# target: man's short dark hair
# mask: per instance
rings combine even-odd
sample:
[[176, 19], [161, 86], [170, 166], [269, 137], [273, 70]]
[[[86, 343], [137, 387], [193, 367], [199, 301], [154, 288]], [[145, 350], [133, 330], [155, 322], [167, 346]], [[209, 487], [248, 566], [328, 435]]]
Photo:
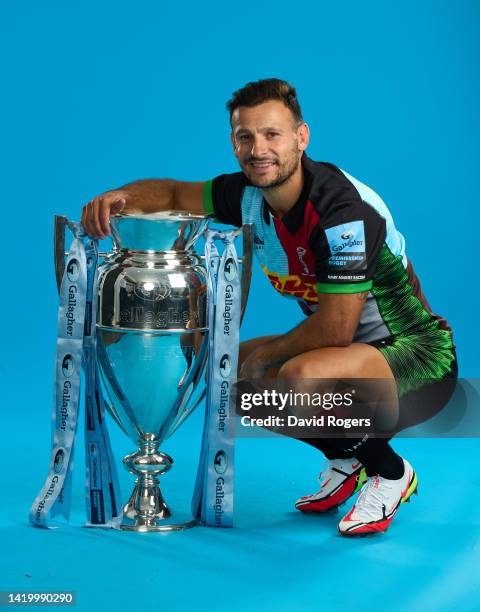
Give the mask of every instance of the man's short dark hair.
[[231, 121], [233, 113], [240, 106], [253, 107], [270, 100], [280, 100], [291, 112], [297, 125], [303, 122], [301, 109], [296, 95], [296, 91], [294, 87], [286, 81], [274, 78], [269, 78], [247, 83], [244, 87], [234, 92], [231, 99], [227, 102], [226, 106], [230, 114], [230, 121]]

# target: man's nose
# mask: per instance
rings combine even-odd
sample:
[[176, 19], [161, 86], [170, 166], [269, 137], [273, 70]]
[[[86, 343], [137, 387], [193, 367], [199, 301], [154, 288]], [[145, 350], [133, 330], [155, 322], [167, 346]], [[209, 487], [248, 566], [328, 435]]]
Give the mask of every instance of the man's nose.
[[257, 157], [261, 157], [268, 152], [266, 140], [258, 136], [254, 138], [251, 151], [251, 155]]

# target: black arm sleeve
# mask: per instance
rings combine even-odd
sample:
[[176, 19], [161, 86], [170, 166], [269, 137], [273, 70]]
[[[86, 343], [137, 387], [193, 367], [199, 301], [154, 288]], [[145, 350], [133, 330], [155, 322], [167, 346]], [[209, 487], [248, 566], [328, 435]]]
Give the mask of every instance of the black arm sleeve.
[[312, 234], [310, 244], [315, 257], [317, 288], [318, 293], [353, 293], [370, 290], [379, 255], [386, 238], [386, 220], [372, 207], [358, 198], [358, 200], [332, 203], [319, 224]]
[[206, 211], [211, 213], [219, 222], [240, 227], [242, 223], [241, 202], [244, 189], [247, 183], [246, 177], [242, 172], [237, 173], [220, 175], [212, 180], [207, 182], [205, 192], [205, 207]]

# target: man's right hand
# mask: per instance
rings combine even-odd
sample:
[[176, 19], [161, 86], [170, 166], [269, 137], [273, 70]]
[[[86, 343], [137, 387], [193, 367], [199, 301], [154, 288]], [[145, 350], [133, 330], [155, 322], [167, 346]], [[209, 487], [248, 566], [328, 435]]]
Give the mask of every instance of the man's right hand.
[[81, 222], [87, 234], [95, 238], [104, 238], [110, 234], [109, 218], [121, 211], [127, 214], [146, 214], [170, 210], [187, 211], [199, 214], [205, 214], [204, 201], [204, 182], [191, 182], [177, 181], [170, 179], [141, 179], [117, 189], [106, 192], [94, 198], [83, 207]]
[[98, 238], [103, 239], [110, 234], [110, 226], [109, 221], [111, 216], [116, 214], [123, 210], [127, 204], [130, 194], [124, 190], [113, 190], [100, 195], [94, 198], [83, 207], [81, 221], [84, 228], [88, 235], [94, 238]]

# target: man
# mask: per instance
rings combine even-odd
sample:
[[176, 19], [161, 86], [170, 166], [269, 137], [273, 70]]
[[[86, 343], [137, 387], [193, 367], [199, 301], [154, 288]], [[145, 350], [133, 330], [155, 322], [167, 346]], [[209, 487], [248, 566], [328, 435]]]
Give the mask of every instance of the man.
[[[255, 251], [274, 288], [284, 296], [297, 299], [308, 318], [284, 335], [256, 338], [242, 343], [240, 351], [240, 377], [257, 379], [267, 374], [291, 379], [314, 378], [341, 379], [456, 379], [457, 367], [451, 330], [445, 320], [431, 313], [405, 251], [404, 237], [397, 231], [390, 213], [378, 194], [332, 164], [314, 162], [304, 153], [309, 143], [309, 129], [303, 118], [294, 87], [276, 78], [252, 82], [236, 92], [226, 106], [230, 113], [232, 146], [242, 172], [219, 176], [211, 181], [192, 183], [169, 180], [141, 180], [96, 197], [83, 208], [82, 222], [89, 235], [104, 238], [109, 232], [109, 216], [120, 211], [146, 213], [169, 209], [208, 212], [222, 222], [238, 226], [252, 222], [255, 233]], [[297, 508], [305, 512], [325, 512], [339, 506], [361, 488], [361, 494], [337, 527], [342, 535], [360, 535], [387, 530], [399, 507], [417, 490], [417, 477], [411, 465], [394, 452], [387, 439], [365, 436], [361, 439], [312, 439], [307, 441], [326, 454], [329, 466], [320, 476], [320, 492], [297, 500]], [[412, 423], [412, 408], [422, 383], [402, 389], [398, 384], [400, 429]], [[433, 412], [441, 408], [448, 398], [449, 393], [437, 397]]]

